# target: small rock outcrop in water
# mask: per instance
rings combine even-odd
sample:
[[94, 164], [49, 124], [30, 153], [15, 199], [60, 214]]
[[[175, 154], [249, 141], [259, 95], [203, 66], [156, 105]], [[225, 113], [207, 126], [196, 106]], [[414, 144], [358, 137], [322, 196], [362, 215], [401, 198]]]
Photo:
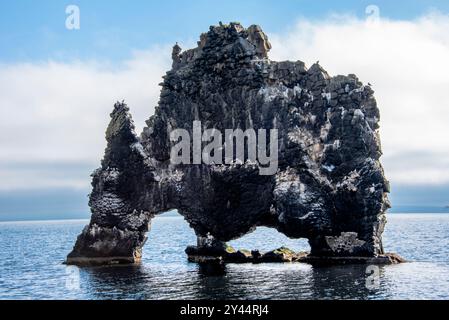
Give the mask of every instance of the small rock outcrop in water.
[[301, 262], [319, 265], [348, 264], [396, 264], [406, 262], [403, 258], [396, 254], [392, 253], [387, 253], [371, 257], [361, 256], [322, 256], [318, 257], [310, 255], [308, 252], [295, 252], [290, 249], [283, 247], [265, 253], [261, 253], [257, 250], [250, 251], [248, 250], [236, 250], [228, 246], [223, 247], [221, 250], [208, 250], [204, 248], [193, 246], [188, 246], [186, 250], [189, 262], [204, 263], [221, 263], [225, 262], [236, 263], [252, 263], [275, 262], [280, 263]]
[[[223, 250], [225, 242], [238, 238], [262, 226], [272, 227], [291, 238], [308, 238], [311, 248], [310, 259], [325, 259], [353, 257], [372, 259], [384, 255], [381, 238], [386, 220], [385, 212], [389, 205], [387, 196], [389, 186], [380, 163], [379, 112], [370, 86], [363, 85], [355, 75], [332, 77], [317, 63], [308, 68], [300, 61], [270, 61], [267, 54], [272, 46], [259, 26], [244, 28], [237, 23], [212, 27], [201, 37], [196, 48], [184, 52], [177, 44], [172, 53], [173, 67], [164, 77], [159, 104], [140, 137], [136, 135], [128, 107], [123, 102], [115, 105], [106, 134], [107, 146], [101, 167], [92, 174], [93, 191], [90, 196], [91, 220], [80, 235], [66, 262], [70, 264], [134, 263], [140, 261], [151, 219], [159, 214], [176, 208], [194, 230], [198, 238], [197, 251]], [[170, 131], [179, 128], [185, 129], [192, 135], [194, 120], [200, 120], [204, 129], [274, 129], [278, 129], [278, 171], [272, 175], [260, 175], [260, 163], [251, 163], [175, 165], [170, 161], [171, 148]], [[249, 256], [246, 251], [234, 254], [236, 260]]]

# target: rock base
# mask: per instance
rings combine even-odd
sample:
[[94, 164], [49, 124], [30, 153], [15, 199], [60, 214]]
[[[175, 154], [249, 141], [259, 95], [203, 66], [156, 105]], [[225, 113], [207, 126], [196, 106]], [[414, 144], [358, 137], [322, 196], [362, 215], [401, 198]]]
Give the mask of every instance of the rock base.
[[64, 264], [69, 265], [73, 265], [82, 267], [99, 266], [124, 265], [138, 264], [142, 261], [138, 258], [132, 257], [68, 257], [64, 263]]
[[257, 250], [250, 251], [248, 250], [235, 250], [231, 247], [227, 247], [227, 249], [221, 252], [216, 251], [207, 253], [205, 248], [200, 248], [193, 246], [189, 246], [186, 250], [189, 262], [200, 263], [288, 263], [295, 262], [308, 263], [314, 265], [333, 265], [356, 264], [368, 264], [385, 265], [396, 264], [406, 262], [402, 257], [394, 253], [388, 253], [374, 257], [320, 257], [312, 256], [307, 252], [295, 252], [287, 248], [283, 247], [265, 253], [261, 253]]
[[397, 264], [407, 262], [404, 258], [394, 253], [388, 253], [374, 257], [316, 257], [309, 255], [302, 257], [298, 262], [308, 263], [314, 265], [338, 265], [361, 264], [386, 265]]
[[209, 248], [189, 246], [185, 251], [188, 256], [188, 260], [191, 262], [203, 263], [204, 262], [219, 262], [217, 261], [232, 263], [251, 263], [274, 262], [294, 262], [299, 260], [307, 255], [307, 252], [301, 252], [297, 253], [287, 248], [283, 247], [265, 253], [261, 253], [257, 250], [250, 251], [248, 250], [236, 250], [229, 246], [220, 251], [215, 250], [209, 250]]

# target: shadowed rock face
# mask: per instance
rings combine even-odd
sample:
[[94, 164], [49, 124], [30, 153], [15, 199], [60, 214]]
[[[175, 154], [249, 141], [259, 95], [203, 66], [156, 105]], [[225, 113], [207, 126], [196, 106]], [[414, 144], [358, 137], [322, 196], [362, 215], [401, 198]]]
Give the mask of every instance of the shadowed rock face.
[[[128, 107], [123, 102], [115, 105], [106, 134], [107, 146], [101, 167], [94, 172], [89, 205], [92, 211], [91, 221], [79, 237], [73, 250], [68, 256], [67, 263], [139, 262], [151, 219], [156, 215], [176, 208], [196, 232], [199, 247], [211, 248], [240, 237], [260, 226], [272, 227], [292, 238], [309, 238], [313, 256], [331, 257], [376, 256], [383, 253], [381, 238], [385, 222], [385, 212], [389, 205], [387, 197], [389, 187], [379, 160], [381, 152], [378, 130], [379, 112], [370, 86], [365, 86], [353, 75], [332, 77], [317, 63], [307, 69], [302, 61], [269, 61], [267, 54], [271, 46], [261, 28], [253, 25], [247, 29], [236, 23], [213, 27], [201, 37], [197, 47], [183, 52], [177, 44], [172, 52], [173, 68], [164, 76], [159, 104], [140, 137], [136, 135]], [[200, 120], [204, 129], [272, 129], [278, 129], [278, 172], [272, 175], [260, 175], [260, 164], [252, 162], [225, 164], [173, 165], [170, 160], [171, 147], [176, 143], [169, 140], [173, 129], [187, 129], [192, 136], [194, 120]]]

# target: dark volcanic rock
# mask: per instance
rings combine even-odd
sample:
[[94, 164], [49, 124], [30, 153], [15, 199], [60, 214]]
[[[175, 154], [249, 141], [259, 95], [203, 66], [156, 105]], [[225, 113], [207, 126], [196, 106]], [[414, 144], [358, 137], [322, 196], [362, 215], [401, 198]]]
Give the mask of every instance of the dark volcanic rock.
[[298, 262], [308, 263], [314, 265], [320, 266], [337, 265], [357, 264], [378, 265], [387, 265], [403, 263], [407, 262], [406, 260], [397, 254], [393, 253], [388, 253], [384, 254], [380, 254], [374, 257], [347, 256], [346, 257], [338, 256], [324, 256], [326, 257], [318, 256], [304, 255], [298, 258]]
[[302, 252], [297, 253], [287, 248], [283, 247], [262, 254], [257, 250], [249, 250], [241, 249], [237, 251], [231, 247], [227, 246], [221, 250], [208, 250], [204, 248], [195, 246], [189, 246], [185, 251], [188, 256], [188, 260], [194, 262], [218, 262], [241, 263], [251, 263], [274, 262], [296, 262], [308, 256], [308, 253]]
[[275, 250], [271, 251], [270, 251], [262, 255], [259, 259], [263, 262], [291, 262], [295, 260], [297, 260], [296, 257], [296, 253], [288, 248], [282, 247]]
[[[92, 190], [89, 203], [92, 211], [92, 220], [79, 237], [66, 262], [76, 264], [117, 261], [139, 262], [151, 219], [155, 215], [176, 208], [184, 217], [199, 237], [198, 247], [223, 250], [226, 241], [238, 238], [260, 226], [272, 227], [292, 238], [308, 238], [313, 257], [375, 257], [383, 253], [381, 237], [386, 220], [385, 212], [389, 205], [387, 197], [389, 186], [380, 163], [379, 114], [371, 87], [363, 85], [354, 75], [332, 77], [317, 63], [307, 69], [302, 61], [270, 61], [267, 54], [271, 47], [266, 36], [257, 25], [246, 29], [236, 23], [210, 27], [209, 32], [202, 34], [197, 48], [184, 51], [176, 44], [172, 53], [173, 67], [164, 77], [159, 104], [140, 137], [136, 135], [127, 106], [123, 103], [116, 103], [106, 135], [108, 145], [100, 168], [93, 173]], [[169, 137], [173, 129], [186, 129], [192, 136], [194, 120], [201, 121], [203, 129], [256, 129], [278, 129], [278, 171], [272, 175], [261, 175], [262, 165], [247, 161], [228, 164], [174, 164], [169, 160], [173, 144]]]

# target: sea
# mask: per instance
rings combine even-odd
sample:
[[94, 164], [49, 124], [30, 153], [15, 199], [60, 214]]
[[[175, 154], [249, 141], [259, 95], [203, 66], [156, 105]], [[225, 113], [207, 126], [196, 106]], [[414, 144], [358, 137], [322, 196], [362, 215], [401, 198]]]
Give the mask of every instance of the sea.
[[[384, 237], [385, 251], [398, 253], [410, 262], [397, 265], [381, 266], [352, 265], [325, 267], [317, 267], [301, 263], [229, 264], [222, 267], [202, 266], [188, 262], [184, 251], [187, 246], [197, 242], [193, 231], [181, 216], [160, 216], [154, 219], [144, 250], [143, 260], [141, 265], [79, 268], [62, 264], [66, 256], [71, 251], [77, 236], [89, 221], [83, 220], [0, 222], [0, 299], [152, 299], [353, 299], [358, 300], [401, 299], [449, 299], [449, 214], [389, 214]], [[229, 243], [236, 249], [256, 249], [267, 251], [283, 246], [299, 251], [309, 250], [307, 240], [289, 239], [275, 230], [261, 227], [252, 233]]]

